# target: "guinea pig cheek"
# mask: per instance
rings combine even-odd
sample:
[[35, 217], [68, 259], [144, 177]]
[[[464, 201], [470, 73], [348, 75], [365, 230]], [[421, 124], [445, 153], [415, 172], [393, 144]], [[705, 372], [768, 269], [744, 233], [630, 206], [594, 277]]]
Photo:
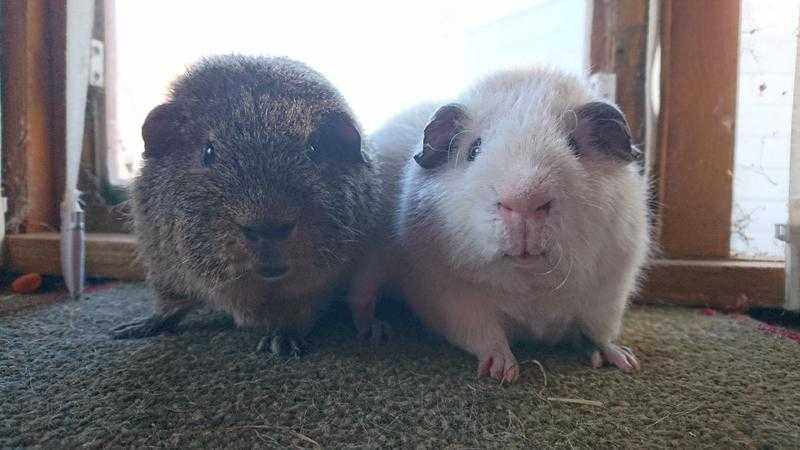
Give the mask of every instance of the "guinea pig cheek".
[[222, 250], [219, 255], [222, 260], [227, 273], [230, 277], [235, 278], [243, 273], [251, 270], [251, 265], [252, 257], [244, 242], [234, 235], [226, 237], [222, 245]]

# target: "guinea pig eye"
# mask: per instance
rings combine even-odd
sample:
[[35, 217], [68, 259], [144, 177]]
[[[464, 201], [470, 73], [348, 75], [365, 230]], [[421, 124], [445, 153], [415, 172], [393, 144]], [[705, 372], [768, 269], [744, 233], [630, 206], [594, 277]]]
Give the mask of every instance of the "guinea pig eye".
[[204, 167], [210, 167], [216, 160], [216, 155], [214, 147], [212, 143], [208, 143], [203, 152], [203, 158], [202, 163]]
[[470, 146], [469, 152], [468, 152], [467, 156], [467, 160], [472, 161], [474, 161], [480, 152], [481, 140], [481, 138], [477, 138], [479, 139], [474, 140]]

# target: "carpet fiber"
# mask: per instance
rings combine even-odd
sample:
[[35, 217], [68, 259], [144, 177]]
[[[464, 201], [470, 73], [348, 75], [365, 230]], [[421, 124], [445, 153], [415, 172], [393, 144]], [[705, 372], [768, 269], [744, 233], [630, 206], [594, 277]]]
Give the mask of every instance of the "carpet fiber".
[[140, 340], [112, 341], [105, 332], [113, 326], [149, 312], [149, 290], [140, 284], [118, 284], [94, 291], [81, 301], [12, 296], [0, 297], [0, 447], [208, 446], [217, 447], [287, 446], [336, 448], [349, 447], [703, 447], [796, 448], [800, 446], [800, 343], [762, 330], [749, 318], [667, 307], [634, 307], [627, 317], [624, 343], [636, 349], [644, 368], [632, 377], [611, 369], [592, 370], [569, 349], [524, 347], [515, 350], [522, 365], [522, 382], [511, 387], [475, 378], [476, 362], [468, 355], [425, 333], [401, 308], [390, 304], [383, 310], [397, 330], [394, 341], [378, 349], [356, 344], [345, 307], [334, 307], [313, 334], [309, 353], [300, 359], [282, 360], [255, 352], [259, 336], [233, 328], [230, 319], [207, 311], [191, 315], [175, 334]]

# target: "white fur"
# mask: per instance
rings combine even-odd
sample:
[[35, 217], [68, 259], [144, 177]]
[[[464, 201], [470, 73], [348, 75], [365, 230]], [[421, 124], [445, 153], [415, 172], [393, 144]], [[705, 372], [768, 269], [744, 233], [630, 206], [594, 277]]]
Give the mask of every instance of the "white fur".
[[[594, 99], [584, 81], [552, 70], [526, 69], [496, 73], [479, 83], [457, 100], [465, 107], [469, 120], [456, 157], [434, 170], [423, 169], [410, 157], [420, 150], [424, 128], [436, 107], [426, 104], [400, 115], [372, 136], [373, 151], [388, 185], [385, 201], [394, 218], [386, 239], [394, 245], [376, 251], [383, 263], [363, 268], [360, 280], [371, 279], [370, 286], [395, 285], [425, 324], [458, 346], [475, 354], [483, 364], [498, 366], [486, 371], [510, 381], [516, 378], [516, 361], [508, 345], [519, 338], [554, 342], [580, 331], [603, 351], [614, 348], [612, 341], [619, 336], [624, 311], [648, 252], [649, 234], [646, 210], [646, 182], [634, 166], [595, 155], [578, 158], [568, 146], [567, 137], [575, 121], [574, 109]], [[502, 222], [497, 206], [501, 195], [526, 195], [535, 191], [553, 197], [553, 207], [543, 226], [532, 229], [528, 236], [528, 249], [547, 251], [546, 257], [523, 266], [503, 255], [521, 244]], [[473, 162], [465, 160], [470, 141], [482, 138], [481, 152]], [[362, 289], [359, 296], [375, 295], [375, 291]]]

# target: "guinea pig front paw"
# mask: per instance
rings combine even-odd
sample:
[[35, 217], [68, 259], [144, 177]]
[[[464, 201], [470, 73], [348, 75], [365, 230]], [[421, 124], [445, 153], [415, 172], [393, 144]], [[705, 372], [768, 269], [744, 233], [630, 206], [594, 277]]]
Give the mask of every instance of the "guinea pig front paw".
[[602, 349], [593, 351], [591, 355], [591, 364], [593, 368], [599, 368], [606, 364], [614, 365], [625, 373], [631, 373], [640, 370], [640, 363], [630, 348], [610, 343]]
[[486, 355], [479, 357], [479, 363], [478, 374], [479, 378], [489, 376], [503, 383], [512, 383], [517, 381], [519, 377], [519, 365], [516, 359], [509, 349], [505, 351], [498, 351], [487, 353]]
[[391, 338], [392, 332], [391, 327], [383, 321], [374, 318], [370, 323], [362, 327], [358, 332], [358, 339], [376, 346], [386, 342]]
[[305, 344], [301, 338], [283, 333], [276, 333], [271, 335], [262, 337], [257, 347], [257, 351], [262, 352], [268, 352], [276, 356], [283, 357], [298, 357], [305, 351]]

